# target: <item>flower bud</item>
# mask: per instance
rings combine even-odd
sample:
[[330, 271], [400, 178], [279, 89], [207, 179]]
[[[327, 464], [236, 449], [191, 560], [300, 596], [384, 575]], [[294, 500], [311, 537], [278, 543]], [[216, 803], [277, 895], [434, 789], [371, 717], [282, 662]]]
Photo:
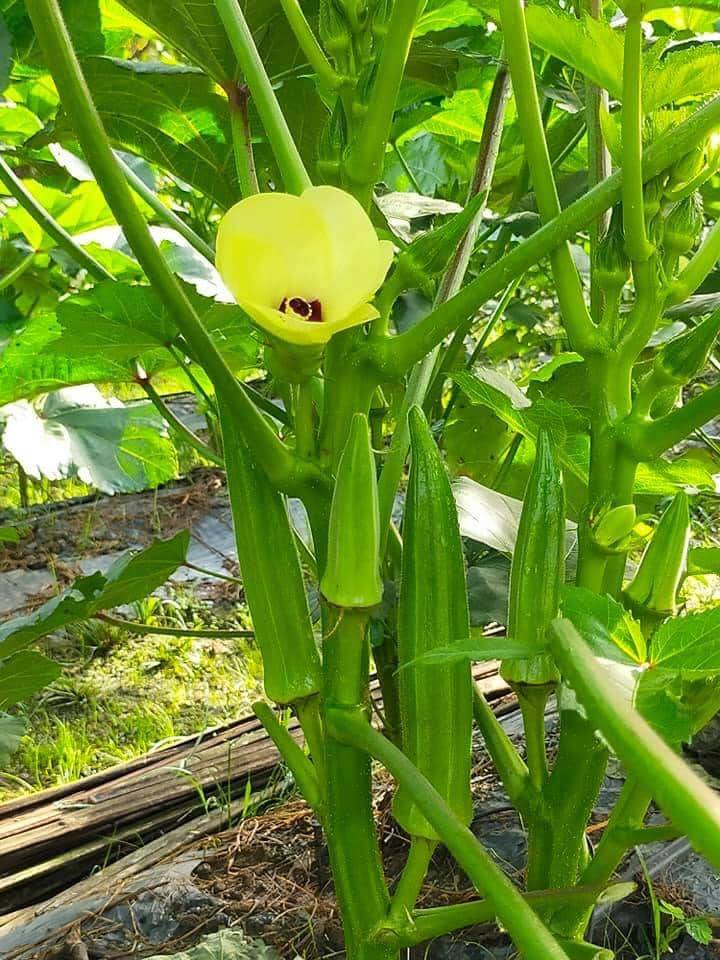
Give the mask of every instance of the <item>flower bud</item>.
[[670, 187], [674, 189], [693, 180], [703, 170], [705, 163], [705, 149], [704, 144], [695, 147], [689, 152], [682, 157], [671, 167], [669, 181]]
[[703, 216], [702, 201], [699, 194], [696, 192], [676, 204], [666, 219], [664, 228], [663, 241], [666, 253], [675, 256], [682, 256], [693, 248], [702, 230], [704, 220]]
[[375, 607], [382, 599], [383, 587], [379, 570], [380, 525], [375, 461], [370, 443], [368, 420], [363, 414], [356, 414], [353, 418], [348, 439], [340, 459], [330, 513], [328, 558], [325, 572], [320, 585], [321, 592], [332, 605], [353, 608]]
[[667, 343], [662, 348], [655, 359], [654, 372], [668, 382], [675, 384], [685, 384], [704, 369], [720, 329], [720, 310], [717, 310], [703, 321]]
[[625, 504], [612, 508], [607, 508], [600, 513], [595, 522], [592, 529], [593, 539], [598, 546], [610, 550], [619, 550], [626, 545], [629, 537], [635, 525], [637, 518], [635, 504]]
[[608, 297], [615, 297], [619, 294], [629, 277], [629, 261], [625, 251], [624, 237], [622, 226], [622, 215], [619, 207], [615, 207], [607, 234], [599, 243], [594, 266], [594, 278], [601, 289], [605, 292]]
[[689, 503], [687, 495], [681, 491], [675, 497], [660, 519], [653, 536], [646, 548], [634, 577], [625, 590], [625, 595], [633, 605], [655, 614], [668, 615], [675, 613], [677, 592], [686, 568], [690, 531]]
[[651, 223], [660, 211], [664, 190], [664, 184], [662, 178], [656, 177], [651, 180], [645, 185], [643, 193], [644, 208], [644, 212], [646, 223]]

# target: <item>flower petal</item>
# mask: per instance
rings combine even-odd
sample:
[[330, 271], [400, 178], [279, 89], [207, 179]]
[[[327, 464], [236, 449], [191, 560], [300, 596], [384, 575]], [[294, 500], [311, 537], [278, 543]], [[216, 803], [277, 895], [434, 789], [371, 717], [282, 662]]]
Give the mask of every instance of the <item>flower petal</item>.
[[297, 296], [310, 300], [323, 297], [331, 271], [331, 255], [329, 237], [325, 222], [310, 205], [294, 195], [278, 193], [262, 193], [245, 199], [231, 208], [222, 219], [218, 230], [216, 263], [223, 280], [239, 302], [251, 302], [277, 308], [285, 297]]
[[340, 319], [359, 304], [372, 298], [384, 279], [392, 259], [392, 245], [389, 241], [380, 242], [370, 218], [356, 199], [347, 192], [331, 186], [319, 186], [306, 189], [300, 199], [315, 211], [316, 215], [324, 222], [329, 239], [331, 276], [325, 287], [329, 289], [322, 303], [331, 320]]
[[358, 306], [355, 310], [336, 322], [309, 322], [290, 312], [286, 313], [260, 305], [246, 302], [240, 304], [255, 322], [259, 326], [276, 337], [290, 343], [307, 346], [324, 344], [337, 332], [360, 324], [376, 318], [379, 314], [373, 306], [367, 303]]

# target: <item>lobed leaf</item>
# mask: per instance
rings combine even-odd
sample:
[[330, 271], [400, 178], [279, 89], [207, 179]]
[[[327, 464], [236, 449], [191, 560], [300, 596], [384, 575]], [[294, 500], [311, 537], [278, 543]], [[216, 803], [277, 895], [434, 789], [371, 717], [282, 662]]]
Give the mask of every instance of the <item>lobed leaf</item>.
[[8, 621], [0, 625], [0, 657], [7, 657], [25, 648], [37, 639], [66, 625], [84, 620], [101, 611], [140, 600], [162, 585], [185, 560], [189, 543], [189, 531], [182, 531], [168, 539], [154, 541], [142, 551], [128, 550], [114, 562], [105, 574], [98, 572], [76, 579], [70, 587], [31, 613]]

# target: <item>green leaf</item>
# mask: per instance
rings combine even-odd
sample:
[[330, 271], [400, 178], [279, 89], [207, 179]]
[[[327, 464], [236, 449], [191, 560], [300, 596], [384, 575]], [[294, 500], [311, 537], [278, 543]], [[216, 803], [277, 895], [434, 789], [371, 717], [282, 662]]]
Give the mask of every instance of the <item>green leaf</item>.
[[[102, 192], [95, 182], [80, 183], [72, 190], [63, 191], [32, 180], [25, 180], [24, 184], [28, 190], [43, 207], [73, 236], [114, 224], [114, 218]], [[35, 250], [52, 249], [56, 246], [55, 241], [50, 239], [32, 217], [22, 207], [9, 207], [3, 219], [6, 227], [21, 233], [25, 236], [30, 246]], [[4, 188], [0, 186], [0, 192], [4, 192]]]
[[62, 334], [62, 329], [56, 317], [48, 314], [39, 314], [19, 333], [14, 336], [0, 356], [0, 407], [26, 397], [30, 398], [61, 388], [88, 383], [128, 382], [132, 377], [127, 363], [117, 363], [94, 352], [87, 356], [74, 356], [63, 349], [58, 342]]
[[74, 476], [106, 493], [135, 492], [154, 487], [176, 475], [178, 467], [175, 449], [167, 433], [166, 425], [152, 405], [145, 403], [123, 406], [118, 400], [106, 400], [93, 385], [54, 391], [39, 407], [23, 400], [6, 408], [3, 441], [6, 448], [32, 477], [56, 480]]
[[13, 753], [17, 750], [22, 736], [25, 730], [25, 721], [21, 718], [12, 716], [5, 714], [0, 714], [0, 768], [6, 765]]
[[59, 665], [36, 651], [22, 650], [0, 662], [0, 708], [4, 709], [26, 700], [57, 678], [62, 671]]
[[698, 96], [710, 96], [720, 88], [720, 50], [704, 45], [669, 52], [658, 62], [645, 72], [643, 80], [643, 106], [646, 114], [676, 101]]
[[561, 597], [561, 613], [574, 624], [596, 656], [626, 664], [631, 663], [639, 665], [646, 661], [647, 647], [640, 625], [618, 602], [608, 595], [601, 595], [577, 586], [564, 586]]
[[[134, 360], [138, 358], [147, 373], [152, 374], [175, 367], [178, 361], [165, 348], [172, 341], [186, 350], [163, 303], [151, 287], [107, 281], [60, 302], [56, 315], [39, 315], [14, 337], [0, 356], [0, 406], [66, 387], [90, 383], [123, 383], [135, 380]], [[203, 322], [233, 370], [238, 373], [257, 366], [260, 344], [247, 317], [239, 307], [199, 296], [188, 286], [186, 291]]]
[[[80, 56], [105, 53], [105, 42], [103, 34], [98, 0], [59, 0], [59, 5], [72, 40], [74, 49]], [[12, 38], [15, 58], [25, 66], [39, 69], [43, 64], [43, 58], [23, 0], [0, 0], [0, 9]]]
[[[214, 81], [223, 86], [234, 81], [236, 74], [236, 59], [229, 44], [213, 0], [120, 0], [123, 6], [152, 28], [174, 48], [207, 73]], [[261, 57], [271, 77], [286, 73], [300, 66], [305, 60], [299, 55], [297, 43], [276, 0], [245, 0], [242, 5]], [[304, 10], [312, 25], [317, 15], [317, 2], [302, 3]]]
[[[157, 61], [126, 61], [104, 57], [93, 57], [83, 61], [83, 71], [108, 134], [115, 145], [141, 156], [212, 198], [224, 209], [238, 200], [228, 105], [226, 98], [216, 92], [213, 84], [203, 73], [192, 67], [166, 65]], [[53, 137], [67, 144], [74, 140], [74, 133], [67, 117], [60, 114]]]
[[708, 921], [703, 917], [693, 917], [689, 918], [684, 918], [684, 926], [685, 930], [690, 937], [698, 943], [706, 945], [711, 943], [713, 935], [711, 926]]
[[[594, 83], [608, 90], [613, 98], [622, 100], [622, 77], [624, 54], [622, 33], [604, 22], [585, 16], [579, 19], [567, 13], [562, 13], [540, 4], [532, 4], [527, 7], [526, 17], [530, 39], [544, 50], [577, 70]], [[708, 96], [720, 87], [720, 51], [704, 45], [669, 52], [659, 60], [653, 50], [646, 57], [643, 81], [643, 109], [647, 114], [674, 102], [696, 96]]]
[[656, 667], [645, 670], [638, 675], [633, 703], [636, 708], [662, 737], [672, 746], [678, 748], [692, 739], [693, 735], [705, 726], [720, 708], [720, 683], [717, 677], [690, 679], [677, 673], [674, 669], [668, 670]]
[[[521, 500], [508, 496], [475, 481], [468, 477], [461, 477], [453, 483], [453, 493], [455, 498], [461, 535], [481, 543], [508, 556], [512, 555], [517, 537], [520, 518], [523, 504]], [[571, 521], [566, 521], [566, 547], [568, 555], [577, 547], [577, 524]]]
[[709, 547], [707, 548], [691, 548], [688, 553], [688, 559], [687, 570], [688, 576], [696, 576], [708, 574], [720, 574], [720, 547]]
[[9, 81], [10, 67], [12, 55], [11, 37], [4, 18], [0, 15], [0, 94], [3, 93]]
[[235, 60], [213, 0], [120, 0], [123, 6], [141, 20], [150, 26], [164, 39], [191, 61], [199, 66], [219, 84], [231, 82], [235, 74]]
[[[515, 432], [534, 441], [541, 427], [548, 431], [559, 454], [564, 470], [583, 484], [587, 483], [589, 463], [589, 444], [588, 421], [584, 411], [563, 398], [557, 399], [545, 395], [530, 403], [526, 394], [524, 405], [505, 388], [500, 389], [486, 377], [481, 379], [466, 372], [455, 373], [454, 378], [472, 404], [480, 404], [488, 408]], [[695, 486], [699, 489], [714, 489], [713, 466], [686, 457], [673, 462], [663, 459], [639, 466], [637, 474], [636, 494], [666, 495], [686, 486]], [[581, 369], [572, 365], [561, 369], [566, 370]], [[471, 451], [466, 451], [466, 456], [470, 459]]]
[[451, 1], [425, 11], [419, 18], [415, 28], [415, 37], [421, 36], [433, 32], [438, 32], [450, 29], [456, 29], [461, 26], [482, 26], [486, 20], [477, 7], [465, 0], [449, 0]]
[[533, 43], [577, 70], [594, 83], [608, 90], [615, 99], [620, 99], [622, 95], [623, 44], [622, 35], [608, 24], [586, 16], [579, 19], [567, 13], [562, 13], [542, 4], [530, 4], [525, 11], [529, 36]]
[[471, 637], [444, 647], [438, 647], [403, 665], [400, 670], [419, 663], [430, 664], [436, 664], [454, 662], [461, 660], [475, 661], [479, 662], [493, 660], [518, 659], [528, 659], [532, 652], [526, 645], [503, 636], [485, 636], [480, 629], [471, 628]]
[[[674, 658], [656, 660], [655, 645], [659, 632], [654, 636], [649, 659], [643, 660], [644, 639], [634, 620], [611, 597], [602, 597], [581, 588], [565, 588], [562, 601], [562, 614], [570, 620], [601, 663], [602, 669], [612, 677], [627, 703], [637, 709], [658, 734], [671, 746], [678, 748], [704, 726], [720, 708], [720, 671], [702, 673], [682, 670]], [[663, 628], [693, 618], [681, 618], [666, 623]]]
[[650, 658], [653, 665], [677, 671], [688, 677], [696, 677], [720, 675], [720, 607], [702, 612], [667, 620], [654, 635], [651, 646]]
[[[24, 105], [7, 101], [0, 104], [0, 137], [3, 145], [12, 146], [19, 146], [43, 128], [42, 124], [38, 117]], [[0, 19], [0, 47], [2, 46], [2, 28]], [[3, 68], [0, 61], [0, 74]], [[0, 59], [2, 58], [2, 52], [0, 48]], [[2, 76], [0, 75], [0, 82], [2, 82]]]
[[162, 585], [185, 560], [189, 542], [189, 531], [181, 531], [170, 539], [153, 541], [150, 546], [141, 551], [128, 551], [116, 560], [105, 574], [98, 572], [78, 578], [69, 588], [28, 615], [15, 618], [0, 625], [0, 657], [6, 657], [26, 647], [37, 639], [68, 624], [81, 621], [101, 611], [140, 600]]

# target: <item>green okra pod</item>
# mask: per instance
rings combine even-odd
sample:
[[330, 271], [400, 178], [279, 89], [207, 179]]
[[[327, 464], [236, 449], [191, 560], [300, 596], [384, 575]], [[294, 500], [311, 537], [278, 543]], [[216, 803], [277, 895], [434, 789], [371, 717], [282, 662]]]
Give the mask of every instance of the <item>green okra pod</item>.
[[565, 539], [565, 497], [561, 471], [548, 433], [542, 430], [537, 437], [535, 461], [527, 485], [511, 567], [510, 588], [507, 627], [508, 637], [526, 646], [530, 655], [527, 660], [505, 661], [501, 674], [506, 680], [520, 683], [544, 684], [557, 679], [557, 672], [546, 650], [548, 625], [558, 615], [560, 590], [564, 577]]
[[228, 485], [244, 591], [263, 661], [265, 693], [278, 704], [289, 704], [319, 692], [322, 674], [320, 660], [314, 637], [298, 553], [284, 498], [271, 484], [247, 446], [230, 409], [220, 397], [219, 408]]
[[382, 599], [383, 588], [379, 567], [380, 529], [376, 467], [370, 441], [368, 420], [364, 414], [355, 414], [351, 422], [350, 433], [339, 462], [329, 521], [328, 559], [320, 587], [323, 595], [332, 605], [351, 608], [364, 608], [376, 606]]
[[686, 572], [690, 530], [689, 500], [684, 491], [679, 491], [663, 514], [648, 545], [632, 580], [625, 589], [625, 595], [633, 607], [639, 608], [643, 612], [660, 616], [670, 615], [676, 611], [677, 592]]
[[700, 323], [666, 343], [659, 352], [654, 363], [653, 373], [661, 382], [678, 385], [687, 383], [703, 370], [720, 331], [720, 309], [716, 311]]
[[[469, 637], [469, 619], [464, 560], [455, 504], [446, 470], [425, 418], [418, 407], [412, 407], [409, 416], [412, 447], [412, 457], [403, 531], [404, 543], [398, 613], [399, 685], [403, 751], [429, 780], [458, 817], [469, 824], [472, 811], [470, 779], [472, 715], [472, 684], [469, 662], [415, 663], [425, 652]], [[437, 835], [402, 786], [395, 797], [394, 816], [411, 835], [437, 840]]]

